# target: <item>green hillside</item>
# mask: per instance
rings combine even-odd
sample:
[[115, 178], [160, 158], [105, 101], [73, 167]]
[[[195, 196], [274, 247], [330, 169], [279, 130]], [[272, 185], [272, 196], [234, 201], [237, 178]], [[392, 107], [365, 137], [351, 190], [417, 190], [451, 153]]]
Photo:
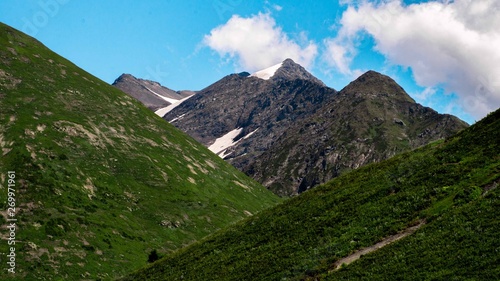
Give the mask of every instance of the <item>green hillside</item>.
[[[175, 250], [230, 224], [277, 203], [280, 199], [226, 163], [207, 149], [160, 118], [129, 96], [87, 73], [65, 59], [52, 52], [36, 40], [0, 23], [0, 212], [1, 237], [0, 246], [0, 280], [45, 280], [114, 279], [147, 264], [149, 254], [155, 249], [161, 255]], [[17, 219], [15, 231], [15, 274], [8, 273], [7, 255], [11, 250], [7, 238], [12, 235], [8, 227], [12, 218]], [[15, 205], [15, 214], [9, 216], [8, 203]], [[8, 194], [9, 178], [15, 189]]]
[[[122, 280], [362, 280], [500, 280], [500, 189], [496, 187], [500, 182], [500, 111], [496, 111], [478, 123], [452, 137], [397, 156], [377, 164], [372, 164], [346, 174], [236, 224], [205, 239], [178, 251]], [[403, 234], [420, 226], [413, 234], [366, 255], [348, 265], [341, 265], [337, 271], [335, 262], [359, 250], [376, 244], [395, 234]]]

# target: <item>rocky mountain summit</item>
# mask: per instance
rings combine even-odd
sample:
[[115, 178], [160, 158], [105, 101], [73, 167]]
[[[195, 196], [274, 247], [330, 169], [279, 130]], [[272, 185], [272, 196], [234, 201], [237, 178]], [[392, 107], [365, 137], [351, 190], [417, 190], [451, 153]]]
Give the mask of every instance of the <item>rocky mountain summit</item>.
[[159, 83], [151, 80], [139, 79], [130, 74], [123, 74], [116, 79], [112, 85], [133, 97], [143, 103], [145, 106], [154, 111], [166, 107], [195, 93], [191, 91], [175, 91], [163, 86]]
[[296, 63], [291, 59], [289, 58], [278, 64], [250, 75], [250, 76], [255, 77], [261, 78], [265, 80], [269, 79], [273, 81], [278, 81], [295, 80], [297, 79], [313, 81], [319, 84], [324, 85], [322, 81], [318, 79], [311, 74], [304, 68], [300, 65]]
[[320, 105], [335, 95], [335, 90], [324, 86], [322, 82], [305, 71], [302, 67], [291, 60], [287, 60], [278, 68], [272, 67], [245, 77], [241, 75], [233, 74], [225, 77], [201, 91], [165, 115], [164, 118], [212, 149], [212, 151], [218, 154], [240, 169], [253, 162], [254, 158], [266, 151], [292, 124], [314, 114]]
[[326, 85], [289, 58], [281, 63], [249, 75], [233, 74], [225, 77], [204, 89], [166, 114], [164, 118], [205, 145], [239, 169], [250, 175], [279, 195], [290, 195], [297, 194], [337, 176], [341, 173], [374, 162], [388, 158], [400, 152], [408, 150], [438, 139], [448, 137], [469, 125], [453, 116], [440, 114], [429, 108], [418, 104], [391, 78], [373, 71], [368, 71], [339, 92]]

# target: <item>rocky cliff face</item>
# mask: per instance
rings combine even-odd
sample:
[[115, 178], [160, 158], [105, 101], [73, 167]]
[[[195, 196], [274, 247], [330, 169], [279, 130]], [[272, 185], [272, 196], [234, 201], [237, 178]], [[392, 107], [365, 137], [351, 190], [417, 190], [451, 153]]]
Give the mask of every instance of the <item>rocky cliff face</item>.
[[263, 79], [258, 77], [234, 74], [227, 76], [206, 88], [168, 113], [163, 117], [168, 121], [174, 120], [172, 123], [204, 144], [210, 146], [218, 139], [235, 130], [239, 131], [233, 141], [238, 143], [213, 150], [240, 169], [253, 162], [255, 158], [269, 149], [278, 138], [294, 123], [307, 118], [316, 112], [324, 102], [335, 96], [336, 90], [327, 87], [319, 80], [308, 73], [299, 65], [290, 60], [286, 60], [282, 67], [276, 70], [275, 75], [268, 79]]
[[280, 81], [287, 81], [300, 79], [301, 80], [306, 80], [314, 82], [321, 85], [325, 86], [323, 82], [315, 77], [311, 74], [305, 69], [301, 66], [293, 61], [292, 59], [285, 59], [281, 64], [274, 74], [270, 79], [277, 82]]
[[116, 79], [112, 85], [138, 100], [144, 104], [145, 106], [154, 111], [167, 106], [195, 93], [191, 91], [175, 91], [161, 85], [157, 82], [137, 78], [129, 74], [123, 74]]
[[370, 70], [351, 83], [340, 92], [328, 87], [292, 60], [286, 60], [280, 64], [250, 75], [230, 75], [211, 85], [163, 117], [207, 146], [238, 168], [256, 179], [279, 195], [290, 195], [297, 194], [337, 176], [341, 173], [367, 164], [385, 159], [399, 153], [451, 135], [468, 126], [454, 116], [439, 114], [433, 110], [418, 104], [391, 78]]

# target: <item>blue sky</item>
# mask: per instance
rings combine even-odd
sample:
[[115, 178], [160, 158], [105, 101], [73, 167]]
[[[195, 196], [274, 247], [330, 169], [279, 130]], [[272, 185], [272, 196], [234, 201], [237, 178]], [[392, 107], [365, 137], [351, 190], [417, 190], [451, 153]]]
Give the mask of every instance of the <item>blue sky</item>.
[[451, 113], [472, 124], [500, 105], [498, 76], [500, 61], [500, 33], [494, 27], [500, 26], [500, 1], [475, 0], [473, 5], [466, 0], [414, 1], [357, 1], [353, 0], [331, 1], [249, 1], [238, 0], [192, 1], [168, 0], [143, 1], [51, 0], [1, 0], [0, 5], [0, 20], [36, 38], [53, 50], [104, 81], [111, 83], [122, 73], [130, 73], [137, 77], [154, 80], [174, 90], [199, 90], [228, 74], [245, 70], [251, 72], [277, 63], [290, 56], [330, 86], [339, 90], [365, 71], [372, 69], [391, 76], [417, 101], [442, 113]]

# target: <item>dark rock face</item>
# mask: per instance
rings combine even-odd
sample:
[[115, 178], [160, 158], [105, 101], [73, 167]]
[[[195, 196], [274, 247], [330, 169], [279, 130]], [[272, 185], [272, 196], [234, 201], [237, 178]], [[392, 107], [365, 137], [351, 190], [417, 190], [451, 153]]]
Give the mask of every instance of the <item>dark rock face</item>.
[[[242, 167], [244, 163], [250, 163], [254, 156], [266, 151], [283, 132], [295, 122], [313, 114], [325, 100], [332, 98], [336, 91], [323, 85], [321, 81], [309, 74], [312, 79], [295, 79], [289, 80], [284, 78], [264, 80], [256, 77], [245, 77], [235, 74], [223, 78], [217, 82], [202, 90], [193, 97], [186, 101], [163, 117], [169, 121], [181, 116], [183, 117], [173, 123], [191, 136], [208, 146], [216, 139], [237, 128], [242, 128], [239, 138], [254, 132], [249, 138], [242, 139], [237, 145], [229, 149], [230, 154], [225, 158], [238, 167]], [[302, 67], [292, 62], [299, 71], [305, 71]], [[284, 76], [293, 74], [282, 72]], [[305, 75], [300, 78], [307, 78]], [[280, 68], [276, 73], [280, 73]]]
[[227, 76], [203, 90], [164, 116], [165, 120], [175, 120], [173, 124], [207, 146], [234, 129], [242, 129], [234, 140], [235, 144], [223, 152], [225, 159], [279, 195], [287, 196], [297, 194], [333, 178], [346, 171], [354, 169], [366, 164], [389, 158], [397, 153], [421, 146], [435, 140], [447, 137], [468, 126], [456, 117], [440, 114], [431, 109], [418, 104], [391, 78], [373, 71], [369, 71], [338, 92], [327, 86], [291, 60], [285, 60], [271, 78], [267, 80], [251, 76], [247, 77], [235, 74]]
[[342, 90], [330, 101], [326, 103], [309, 118], [295, 124], [283, 133], [270, 149], [261, 154], [253, 163], [242, 169], [279, 195], [287, 195], [300, 193], [318, 184], [323, 183], [345, 172], [373, 162], [381, 161], [397, 154], [426, 144], [435, 140], [448, 137], [467, 127], [466, 123], [451, 115], [442, 114], [414, 102], [395, 81], [386, 76], [370, 71], [360, 77]]
[[174, 101], [182, 99], [195, 93], [191, 91], [175, 91], [165, 87], [156, 82], [137, 78], [129, 74], [123, 74], [118, 78], [116, 79], [112, 85], [138, 100], [144, 104], [145, 106], [154, 111], [169, 105]]
[[301, 80], [308, 80], [319, 84], [325, 86], [323, 82], [315, 77], [306, 70], [301, 66], [290, 59], [285, 59], [281, 66], [275, 73], [271, 78], [271, 80], [276, 81], [288, 81], [300, 79]]

